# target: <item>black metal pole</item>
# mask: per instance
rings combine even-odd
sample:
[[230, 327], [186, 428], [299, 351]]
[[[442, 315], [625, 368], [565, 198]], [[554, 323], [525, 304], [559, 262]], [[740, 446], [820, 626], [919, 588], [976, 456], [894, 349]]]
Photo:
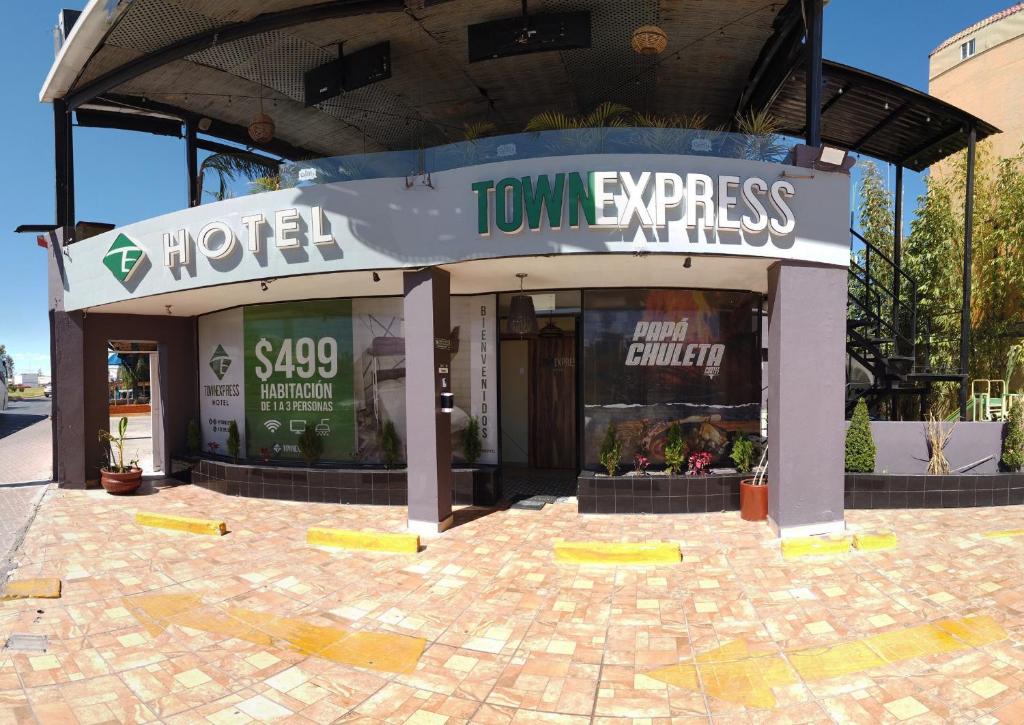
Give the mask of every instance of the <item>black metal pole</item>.
[[73, 130], [71, 113], [62, 99], [58, 99], [53, 102], [54, 122], [54, 137], [56, 222], [64, 231], [64, 243], [69, 242], [75, 220], [74, 168], [73, 159]]
[[961, 420], [967, 420], [968, 408], [969, 360], [971, 321], [972, 250], [973, 233], [974, 179], [975, 164], [976, 128], [972, 123], [968, 130], [967, 167], [965, 195], [963, 262], [963, 299], [961, 315], [960, 364], [961, 381], [959, 399]]
[[903, 203], [903, 165], [897, 165], [895, 178], [894, 211], [893, 259], [895, 270], [893, 284], [894, 299], [893, 304], [893, 313], [894, 325], [899, 329], [899, 320], [898, 316], [902, 265], [901, 259], [902, 255], [903, 227], [902, 223]]
[[188, 207], [194, 207], [199, 205], [201, 191], [198, 187], [198, 155], [196, 139], [196, 122], [192, 119], [186, 119], [185, 124], [185, 135], [186, 169], [188, 188]]
[[805, 95], [806, 103], [806, 142], [808, 146], [817, 147], [821, 145], [821, 95], [823, 82], [822, 59], [823, 9], [823, 0], [802, 0], [805, 8], [806, 36], [805, 50], [806, 54], [806, 91]]

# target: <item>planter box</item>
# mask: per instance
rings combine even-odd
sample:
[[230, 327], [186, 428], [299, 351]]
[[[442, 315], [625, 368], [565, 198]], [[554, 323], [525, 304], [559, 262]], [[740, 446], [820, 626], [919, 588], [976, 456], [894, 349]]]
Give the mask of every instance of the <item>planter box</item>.
[[676, 475], [622, 476], [608, 477], [585, 471], [578, 476], [577, 483], [579, 513], [700, 513], [739, 510], [739, 481], [750, 474], [738, 474], [695, 476]]
[[[201, 457], [191, 469], [191, 483], [227, 495], [293, 501], [374, 505], [407, 505], [407, 476], [405, 470], [325, 468], [314, 468], [231, 463]], [[500, 497], [500, 485], [496, 469], [482, 468], [453, 470], [453, 504], [494, 505]]]
[[1024, 504], [1024, 473], [949, 474], [944, 475], [864, 474], [847, 473], [845, 477], [845, 509], [856, 509], [957, 508]]

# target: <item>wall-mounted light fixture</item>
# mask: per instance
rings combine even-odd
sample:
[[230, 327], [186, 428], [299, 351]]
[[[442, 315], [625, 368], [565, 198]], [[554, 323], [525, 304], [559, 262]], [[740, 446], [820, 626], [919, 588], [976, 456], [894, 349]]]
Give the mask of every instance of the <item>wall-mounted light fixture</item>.
[[380, 275], [375, 270], [372, 274], [372, 280], [375, 284], [376, 283], [380, 282]]
[[683, 265], [684, 268], [687, 269], [691, 268], [692, 264], [692, 260], [689, 256], [685, 258]]

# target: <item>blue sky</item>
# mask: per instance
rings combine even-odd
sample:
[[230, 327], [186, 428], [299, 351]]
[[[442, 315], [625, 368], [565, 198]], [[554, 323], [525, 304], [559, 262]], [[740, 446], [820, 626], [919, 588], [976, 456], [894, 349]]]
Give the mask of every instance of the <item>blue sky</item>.
[[[0, 122], [8, 174], [0, 200], [0, 235], [3, 239], [0, 327], [0, 343], [6, 344], [21, 372], [49, 369], [45, 250], [36, 246], [33, 235], [13, 235], [13, 229], [20, 223], [51, 223], [54, 218], [52, 107], [37, 102], [38, 92], [53, 59], [52, 29], [60, 7], [83, 7], [85, 0], [36, 0], [7, 4], [0, 55], [0, 80], [6, 98]], [[945, 38], [975, 22], [1012, 4], [1009, 0], [831, 0], [825, 14], [825, 57], [926, 90], [928, 53]], [[123, 224], [185, 207], [184, 151], [182, 141], [129, 132], [76, 129], [77, 219]], [[909, 215], [913, 200], [924, 188], [917, 174], [907, 173], [905, 190]]]

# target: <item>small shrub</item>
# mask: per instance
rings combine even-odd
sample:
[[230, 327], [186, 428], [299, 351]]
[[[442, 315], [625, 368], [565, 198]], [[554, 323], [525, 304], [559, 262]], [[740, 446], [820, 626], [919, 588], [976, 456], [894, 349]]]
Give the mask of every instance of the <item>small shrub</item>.
[[927, 473], [933, 475], [945, 475], [951, 471], [943, 450], [949, 441], [956, 426], [955, 421], [949, 429], [944, 428], [941, 418], [936, 418], [933, 413], [929, 412], [929, 417], [925, 425], [926, 435], [929, 451], [929, 462]]
[[692, 453], [688, 459], [688, 475], [700, 475], [706, 472], [712, 461], [712, 455], [709, 451], [700, 450]]
[[609, 476], [615, 476], [621, 457], [621, 444], [618, 439], [615, 423], [611, 422], [606, 430], [605, 436], [601, 444], [599, 454], [599, 460], [601, 464], [606, 470]]
[[634, 472], [638, 475], [644, 475], [647, 473], [647, 469], [649, 465], [649, 459], [643, 453], [637, 453], [634, 457]]
[[738, 472], [744, 473], [752, 471], [753, 467], [753, 461], [756, 450], [754, 443], [746, 436], [741, 435], [734, 441], [730, 455], [731, 459]]
[[240, 450], [240, 439], [238, 426], [236, 420], [231, 420], [229, 424], [227, 442], [227, 449], [229, 454], [232, 458], [234, 463], [237, 463]]
[[668, 429], [666, 435], [667, 439], [664, 451], [664, 458], [666, 467], [672, 475], [677, 475], [682, 471], [686, 461], [687, 449], [682, 437], [681, 429], [678, 423], [673, 423]]
[[466, 428], [463, 433], [463, 453], [466, 463], [470, 466], [475, 465], [481, 454], [482, 450], [482, 442], [480, 434], [479, 420], [475, 417], [470, 417], [469, 421]]
[[873, 473], [875, 468], [876, 448], [872, 435], [866, 402], [861, 398], [857, 403], [849, 426], [846, 431], [845, 446], [845, 471], [853, 473]]
[[186, 434], [186, 441], [189, 454], [193, 456], [197, 456], [202, 448], [200, 427], [193, 418], [188, 424]]
[[396, 467], [401, 460], [401, 443], [394, 425], [392, 421], [386, 420], [379, 434], [379, 444], [383, 454], [385, 467], [389, 469]]
[[311, 466], [319, 460], [323, 453], [324, 445], [324, 441], [322, 437], [316, 433], [314, 427], [307, 425], [303, 432], [298, 436], [298, 446], [301, 455], [307, 466]]
[[1011, 409], [1008, 421], [1005, 427], [1006, 431], [1003, 443], [1001, 460], [1006, 469], [1013, 472], [1019, 472], [1024, 465], [1024, 404], [1018, 402]]

